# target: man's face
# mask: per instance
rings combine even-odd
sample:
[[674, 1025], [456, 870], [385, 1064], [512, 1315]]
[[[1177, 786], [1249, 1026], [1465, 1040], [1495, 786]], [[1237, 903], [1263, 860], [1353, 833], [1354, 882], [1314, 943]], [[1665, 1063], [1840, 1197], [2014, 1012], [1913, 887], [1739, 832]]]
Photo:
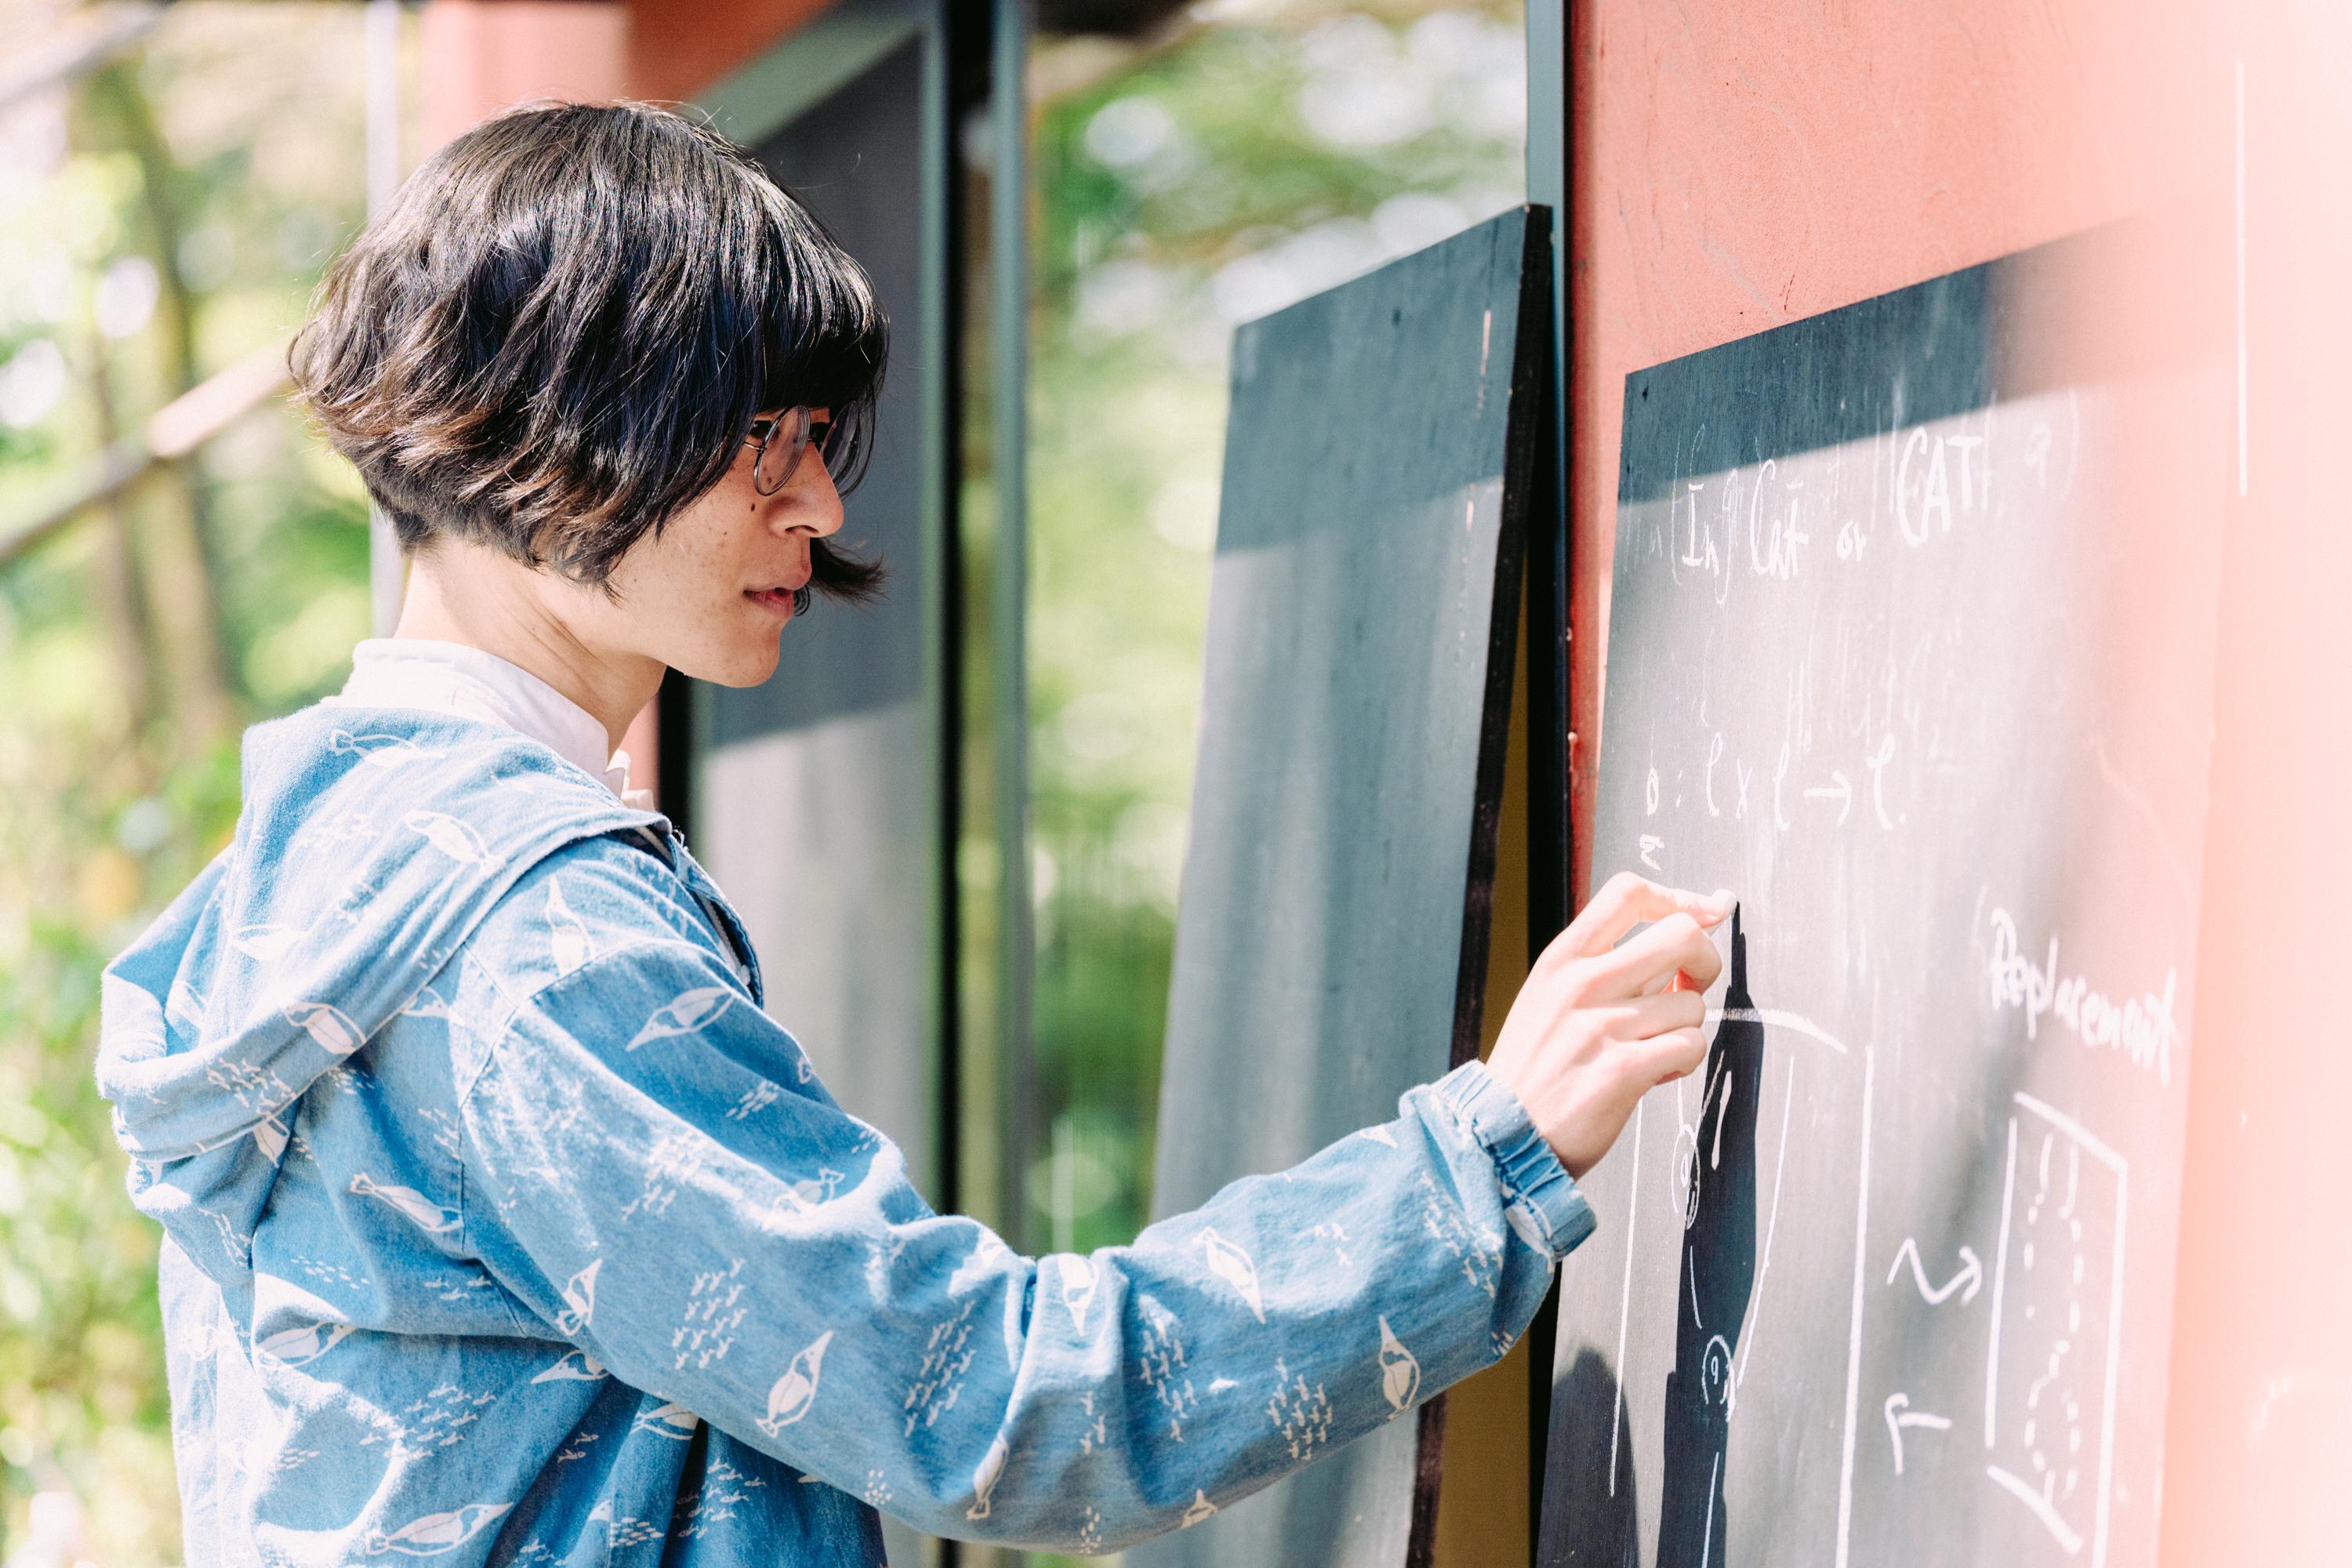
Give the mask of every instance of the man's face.
[[[843, 524], [843, 502], [813, 441], [782, 489], [761, 496], [753, 482], [755, 450], [746, 444], [719, 484], [655, 532], [648, 530], [620, 560], [612, 575], [617, 604], [596, 592], [582, 608], [605, 645], [648, 656], [687, 675], [729, 687], [757, 686], [775, 671], [793, 592], [810, 581], [812, 540], [835, 531]], [[830, 411], [815, 409], [813, 417], [825, 419]], [[786, 411], [772, 408], [765, 416], [779, 417]]]

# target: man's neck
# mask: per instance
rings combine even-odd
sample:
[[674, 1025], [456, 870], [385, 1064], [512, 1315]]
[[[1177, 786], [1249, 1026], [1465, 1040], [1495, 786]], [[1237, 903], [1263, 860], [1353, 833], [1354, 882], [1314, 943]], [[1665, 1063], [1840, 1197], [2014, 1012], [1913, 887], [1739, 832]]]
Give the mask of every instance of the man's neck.
[[644, 655], [593, 648], [582, 639], [562, 614], [562, 601], [572, 594], [570, 587], [486, 547], [446, 540], [412, 557], [401, 616], [393, 635], [459, 643], [487, 651], [536, 676], [597, 719], [606, 731], [612, 750], [618, 750], [632, 721], [653, 698], [665, 671], [661, 662]]

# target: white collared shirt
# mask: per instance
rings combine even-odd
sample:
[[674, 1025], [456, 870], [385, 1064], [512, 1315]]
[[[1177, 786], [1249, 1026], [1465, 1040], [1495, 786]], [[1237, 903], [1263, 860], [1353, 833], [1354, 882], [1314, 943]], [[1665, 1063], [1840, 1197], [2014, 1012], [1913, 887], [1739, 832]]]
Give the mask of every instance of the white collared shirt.
[[607, 750], [607, 733], [602, 722], [543, 679], [510, 661], [471, 645], [415, 637], [363, 638], [354, 646], [352, 672], [337, 696], [322, 700], [329, 704], [417, 708], [453, 713], [509, 727], [540, 742], [600, 781], [628, 806], [653, 810], [651, 792], [629, 789], [630, 759], [625, 750]]
[[[606, 751], [607, 735], [602, 722], [541, 679], [506, 659], [469, 645], [413, 637], [363, 638], [353, 647], [353, 671], [338, 695], [321, 700], [329, 705], [405, 707], [448, 712], [509, 727], [540, 742], [604, 784], [627, 806], [654, 811], [653, 792], [628, 788], [630, 760], [625, 750]], [[751, 972], [725, 923], [698, 893], [739, 977], [750, 985]], [[658, 844], [648, 829], [639, 828], [650, 843]]]

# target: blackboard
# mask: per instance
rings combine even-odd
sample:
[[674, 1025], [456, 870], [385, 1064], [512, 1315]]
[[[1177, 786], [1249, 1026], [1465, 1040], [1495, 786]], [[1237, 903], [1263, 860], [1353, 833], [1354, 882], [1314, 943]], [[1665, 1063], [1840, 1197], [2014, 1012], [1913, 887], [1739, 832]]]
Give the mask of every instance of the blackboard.
[[[1213, 568], [1199, 754], [1173, 966], [1156, 1159], [1155, 1215], [1194, 1207], [1235, 1176], [1285, 1168], [1360, 1127], [1394, 1117], [1398, 1095], [1476, 1053], [1538, 377], [1549, 337], [1548, 213], [1524, 207], [1236, 331], [1218, 542]], [[1202, 1523], [1132, 1552], [1137, 1564], [1319, 1563], [1391, 1566], [1426, 1557], [1441, 1419], [1395, 1423]], [[1266, 1420], [1255, 1405], [1200, 1415], [1247, 1424]]]
[[1625, 868], [1743, 898], [1704, 1071], [1651, 1095], [1586, 1188], [1601, 1226], [1563, 1271], [1539, 1561], [1548, 1564], [2145, 1563], [2154, 1562], [2206, 784], [2219, 532], [2155, 534], [2148, 519], [2180, 515], [2180, 486], [2221, 502], [2222, 444], [2179, 440], [2207, 387], [2200, 370], [2119, 357], [2095, 321], [2128, 237], [2105, 233], [2021, 253], [1634, 374], [1627, 379], [1592, 876]]
[[935, 960], [942, 937], [941, 683], [938, 645], [940, 509], [929, 498], [924, 352], [932, 302], [923, 285], [923, 42], [910, 38], [755, 146], [754, 155], [815, 213], [869, 272], [888, 316], [895, 361], [879, 400], [873, 457], [861, 484], [847, 497], [837, 542], [887, 563], [887, 593], [874, 605], [853, 608], [822, 599], [785, 628], [778, 670], [757, 688], [694, 684], [691, 835], [698, 853], [741, 911], [758, 949], [772, 1010], [801, 1039], [831, 1092], [901, 1144], [916, 1184], [938, 1199], [940, 1012]]

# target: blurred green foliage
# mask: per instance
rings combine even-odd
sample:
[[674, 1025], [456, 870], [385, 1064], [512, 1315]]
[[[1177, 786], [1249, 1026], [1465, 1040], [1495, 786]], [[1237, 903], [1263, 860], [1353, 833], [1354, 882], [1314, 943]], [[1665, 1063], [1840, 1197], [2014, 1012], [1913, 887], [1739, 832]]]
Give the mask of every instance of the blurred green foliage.
[[[274, 397], [204, 448], [0, 568], [0, 1542], [28, 1564], [71, 1561], [68, 1546], [107, 1568], [176, 1562], [179, 1524], [153, 1271], [158, 1234], [123, 1195], [124, 1162], [91, 1080], [100, 968], [227, 839], [237, 811], [240, 728], [333, 689], [367, 624], [365, 505], [354, 478], [321, 455], [295, 416]], [[356, 6], [178, 6], [105, 67], [18, 101], [0, 120], [0, 529], [37, 512], [117, 437], [195, 383], [277, 342], [298, 321], [328, 254], [362, 216], [362, 89]], [[74, 27], [55, 7], [0, 9], [13, 37]], [[27, 1530], [37, 1492], [46, 1531]]]

